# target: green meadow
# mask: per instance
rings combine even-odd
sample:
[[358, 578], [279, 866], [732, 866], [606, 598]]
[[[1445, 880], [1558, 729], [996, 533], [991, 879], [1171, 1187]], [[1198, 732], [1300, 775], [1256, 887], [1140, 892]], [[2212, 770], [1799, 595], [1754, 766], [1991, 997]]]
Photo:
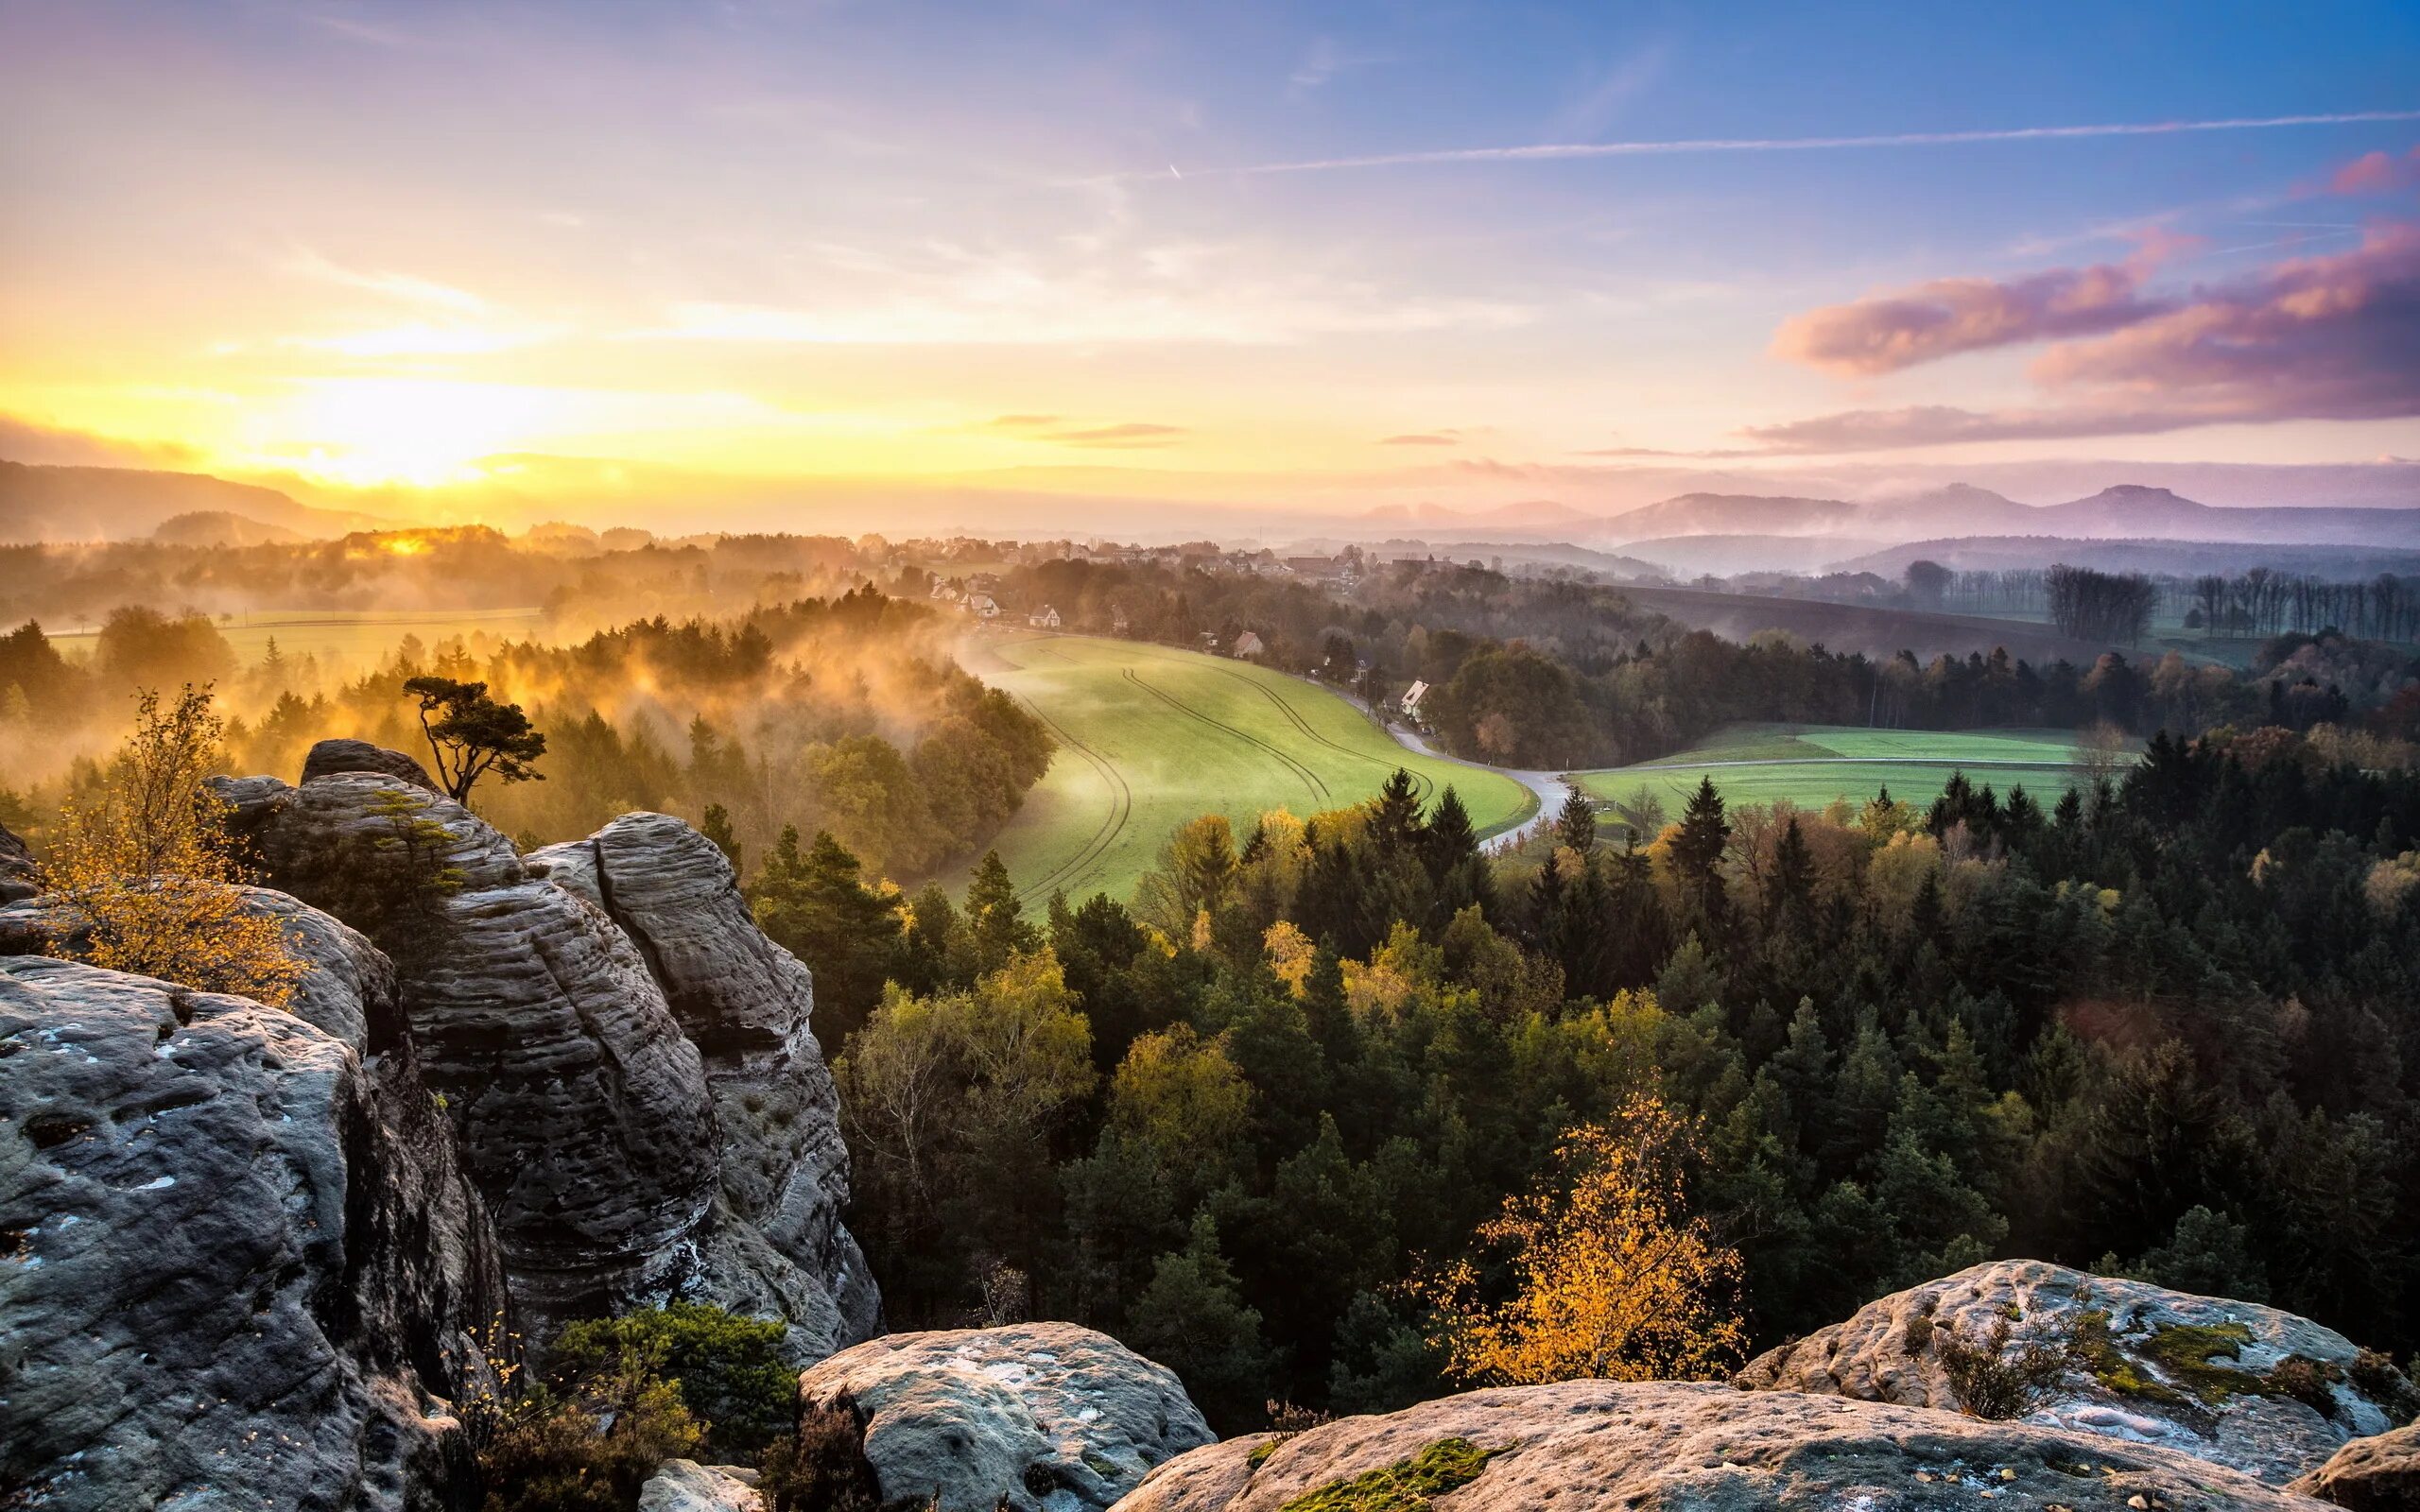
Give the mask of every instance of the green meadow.
[[1885, 788], [1897, 799], [1927, 805], [1941, 794], [1954, 773], [1963, 771], [1971, 782], [2001, 791], [2020, 784], [2047, 802], [2089, 770], [2074, 731], [2040, 728], [1935, 731], [1791, 725], [1741, 725], [1727, 730], [1704, 746], [1634, 765], [1573, 774], [1580, 786], [1594, 798], [1627, 806], [1642, 789], [1657, 795], [1672, 816], [1703, 779], [1711, 779], [1731, 804], [1769, 804], [1785, 799], [1803, 809], [1819, 809], [1840, 797], [1861, 804]]
[[1022, 633], [974, 639], [961, 655], [971, 672], [1016, 697], [1045, 721], [1060, 747], [1046, 774], [994, 842], [1022, 894], [1035, 900], [1062, 888], [1075, 899], [1104, 891], [1123, 901], [1176, 827], [1205, 813], [1225, 814], [1243, 841], [1260, 814], [1282, 807], [1303, 816], [1371, 798], [1398, 765], [1411, 772], [1426, 800], [1453, 784], [1482, 833], [1502, 832], [1533, 816], [1536, 802], [1519, 783], [1502, 775], [1406, 751], [1344, 697], [1305, 681], [1248, 663], [1141, 643], [1075, 636]]

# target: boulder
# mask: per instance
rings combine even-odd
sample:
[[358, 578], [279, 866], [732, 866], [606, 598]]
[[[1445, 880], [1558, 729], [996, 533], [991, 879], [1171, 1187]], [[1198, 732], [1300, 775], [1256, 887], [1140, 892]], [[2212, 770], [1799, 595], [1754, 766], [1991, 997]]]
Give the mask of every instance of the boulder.
[[0, 1481], [16, 1503], [66, 1509], [233, 1505], [276, 1509], [437, 1509], [461, 1506], [475, 1494], [468, 1445], [450, 1403], [487, 1382], [484, 1348], [504, 1304], [500, 1270], [480, 1202], [455, 1164], [442, 1122], [404, 1049], [371, 1058], [298, 1014], [59, 959], [0, 958]]
[[808, 969], [757, 929], [728, 859], [713, 842], [679, 818], [649, 812], [621, 816], [587, 839], [548, 848], [526, 857], [528, 867], [598, 906], [631, 937], [684, 1034], [701, 1055], [719, 1125], [721, 1189], [732, 1212], [756, 1230], [819, 1291], [816, 1358], [873, 1335], [880, 1328], [880, 1299], [861, 1252], [839, 1219], [849, 1196], [849, 1158], [839, 1131], [838, 1093], [810, 1022], [815, 998]]
[[[305, 960], [307, 969], [285, 1007], [364, 1055], [394, 1044], [403, 1023], [395, 997], [396, 974], [391, 962], [360, 932], [286, 894], [262, 887], [241, 886], [246, 913], [278, 919], [289, 950]], [[44, 895], [0, 906], [0, 955], [42, 954], [55, 948], [69, 956], [79, 954], [85, 921], [80, 914]]]
[[[603, 879], [582, 876], [561, 857], [526, 863], [502, 835], [459, 804], [383, 774], [337, 771], [291, 788], [270, 778], [218, 781], [232, 829], [278, 885], [359, 927], [393, 955], [403, 1016], [427, 1082], [441, 1096], [495, 1224], [513, 1297], [534, 1338], [568, 1319], [682, 1297], [786, 1320], [793, 1362], [816, 1360], [874, 1327], [879, 1301], [838, 1214], [848, 1189], [829, 1077], [806, 1022], [812, 994], [803, 968], [762, 939], [721, 869], [720, 897], [688, 844], [714, 848], [673, 819], [678, 835], [642, 827], [588, 845], [588, 854], [609, 854]], [[765, 1121], [725, 1137], [722, 1106]], [[606, 907], [608, 892], [641, 933], [626, 929]], [[691, 1027], [714, 1048], [715, 1083]], [[660, 868], [650, 850], [669, 842], [674, 861]]]
[[996, 1328], [887, 1335], [848, 1349], [803, 1374], [801, 1401], [807, 1410], [846, 1411], [862, 1426], [862, 1448], [886, 1504], [902, 1501], [942, 1512], [1062, 1512], [1106, 1508], [1138, 1484], [1151, 1468], [1215, 1438], [1174, 1374], [1099, 1332], [1064, 1323], [1035, 1323]]
[[36, 879], [36, 867], [29, 850], [23, 839], [0, 824], [0, 904], [32, 897], [40, 890]]
[[2102, 1278], [2031, 1260], [1982, 1264], [1873, 1302], [1846, 1320], [1754, 1360], [1737, 1377], [1745, 1387], [1833, 1393], [1872, 1400], [2001, 1417], [2169, 1448], [2281, 1485], [2317, 1468], [2347, 1439], [2386, 1431], [2411, 1386], [2387, 1362], [2308, 1319], [2265, 1306], [2178, 1293], [2137, 1281]]
[[2007, 1505], [2075, 1512], [2136, 1512], [2146, 1508], [2201, 1512], [2319, 1512], [2320, 1503], [2171, 1451], [2058, 1430], [1827, 1396], [1742, 1390], [1716, 1383], [1586, 1382], [1476, 1391], [1384, 1416], [1341, 1418], [1290, 1437], [1229, 1440], [1169, 1461], [1117, 1504], [1117, 1512], [1278, 1512], [1282, 1508], [1427, 1507], [1461, 1512], [1531, 1512], [1542, 1507], [1633, 1509], [1637, 1512], [1750, 1512]]
[[700, 1465], [694, 1461], [677, 1458], [665, 1462], [642, 1486], [637, 1504], [638, 1512], [766, 1512], [766, 1503], [755, 1489], [756, 1471], [742, 1467]]
[[318, 778], [347, 772], [373, 773], [394, 778], [438, 795], [443, 792], [415, 757], [355, 739], [337, 738], [318, 741], [306, 755], [300, 779], [306, 783]]
[[2338, 1451], [2323, 1467], [2292, 1482], [2290, 1488], [2360, 1512], [2420, 1512], [2420, 1425], [2409, 1425], [2385, 1435], [2355, 1439]]

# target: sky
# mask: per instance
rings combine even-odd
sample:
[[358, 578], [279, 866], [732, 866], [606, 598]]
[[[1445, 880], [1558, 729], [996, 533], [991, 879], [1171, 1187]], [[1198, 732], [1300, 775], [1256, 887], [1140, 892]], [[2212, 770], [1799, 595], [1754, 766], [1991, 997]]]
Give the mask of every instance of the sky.
[[1991, 5], [775, 3], [0, 0], [0, 457], [200, 470], [443, 516], [510, 498], [707, 524], [797, 507], [877, 529], [888, 500], [983, 524], [1057, 498], [1113, 502], [1094, 524], [1167, 501], [1339, 512], [1388, 502], [1596, 504], [1704, 474], [1884, 480], [2082, 458], [2329, 475], [2420, 455], [2420, 5]]

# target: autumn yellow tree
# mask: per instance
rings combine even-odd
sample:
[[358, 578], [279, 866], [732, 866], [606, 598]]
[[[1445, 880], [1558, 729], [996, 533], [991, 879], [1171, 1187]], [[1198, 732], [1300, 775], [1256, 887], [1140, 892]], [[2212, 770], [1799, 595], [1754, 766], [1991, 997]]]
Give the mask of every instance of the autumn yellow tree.
[[1510, 1297], [1489, 1301], [1478, 1263], [1469, 1257], [1413, 1280], [1412, 1292], [1432, 1308], [1432, 1344], [1445, 1353], [1449, 1373], [1476, 1384], [1527, 1384], [1579, 1379], [1703, 1379], [1720, 1375], [1741, 1352], [1745, 1333], [1724, 1302], [1740, 1276], [1738, 1253], [1715, 1243], [1703, 1219], [1686, 1213], [1682, 1173], [1696, 1150], [1691, 1125], [1651, 1094], [1631, 1098], [1614, 1124], [1574, 1126], [1560, 1141], [1549, 1171], [1530, 1192], [1512, 1196], [1476, 1234], [1476, 1250], [1501, 1261], [1513, 1284]]
[[97, 799], [65, 804], [57, 838], [43, 867], [44, 885], [76, 927], [53, 937], [49, 950], [100, 966], [283, 1006], [307, 968], [291, 951], [277, 919], [247, 911], [240, 885], [246, 879], [221, 827], [228, 806], [204, 786], [224, 734], [208, 690], [187, 687], [166, 711], [155, 692], [140, 693], [134, 731], [110, 763]]

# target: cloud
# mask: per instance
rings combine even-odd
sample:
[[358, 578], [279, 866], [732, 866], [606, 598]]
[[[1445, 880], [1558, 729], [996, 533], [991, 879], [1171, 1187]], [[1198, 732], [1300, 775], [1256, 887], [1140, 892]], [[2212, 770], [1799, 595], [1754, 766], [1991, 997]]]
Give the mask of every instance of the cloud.
[[1937, 405], [1850, 411], [1742, 432], [1752, 441], [1778, 453], [1849, 452], [1972, 441], [2148, 434], [2209, 424], [2308, 420], [2376, 420], [2420, 416], [2420, 226], [2387, 223], [2373, 227], [2356, 251], [2284, 262], [2240, 283], [2192, 291], [2107, 333], [2053, 346], [2031, 365], [2029, 376], [2056, 403], [1984, 412]]
[[1411, 446], [1415, 447], [1452, 446], [1461, 444], [1458, 433], [1447, 431], [1442, 432], [1398, 434], [1382, 438], [1377, 444], [1392, 446]]
[[499, 352], [535, 345], [565, 334], [566, 328], [558, 326], [494, 328], [456, 322], [441, 324], [417, 322], [402, 326], [312, 336], [296, 335], [280, 338], [279, 346], [363, 357], [461, 355]]
[[2420, 184], [2420, 146], [2415, 146], [2400, 158], [2377, 149], [2340, 167], [2327, 183], [2329, 192], [2348, 197], [2391, 193], [2410, 185]]
[[1588, 89], [1561, 112], [1556, 123], [1559, 129], [1585, 136], [1603, 130], [1630, 99], [1651, 86], [1664, 73], [1671, 52], [1668, 44], [1659, 42], [1634, 54], [1605, 71]]
[[1130, 421], [1108, 423], [1076, 421], [1061, 416], [1045, 414], [1014, 414], [999, 416], [966, 429], [1006, 435], [1017, 438], [1062, 445], [1111, 449], [1138, 449], [1174, 445], [1190, 433], [1184, 427], [1161, 423]]
[[488, 308], [486, 301], [467, 291], [413, 275], [390, 271], [365, 271], [339, 265], [306, 248], [285, 260], [282, 266], [289, 273], [375, 294], [403, 302], [464, 314], [476, 314]]
[[[1454, 148], [1262, 163], [1196, 172], [1238, 175], [1291, 174], [1386, 167], [1551, 161], [1678, 154], [1784, 152], [1953, 146], [2187, 134], [2420, 120], [2420, 111], [2379, 111], [2135, 123], [2109, 123], [1814, 137], [1669, 139], [1600, 143], [1572, 142]], [[1164, 168], [1123, 174], [1128, 179], [1162, 178]]]
[[2012, 282], [1969, 277], [1936, 280], [1905, 290], [1811, 311], [1784, 322], [1771, 348], [1776, 356], [1850, 376], [1886, 373], [1966, 352], [2050, 338], [2093, 335], [2120, 329], [2156, 313], [2163, 307], [2139, 296], [2144, 268], [2140, 264], [2104, 264], [2083, 268], [2056, 270]]

